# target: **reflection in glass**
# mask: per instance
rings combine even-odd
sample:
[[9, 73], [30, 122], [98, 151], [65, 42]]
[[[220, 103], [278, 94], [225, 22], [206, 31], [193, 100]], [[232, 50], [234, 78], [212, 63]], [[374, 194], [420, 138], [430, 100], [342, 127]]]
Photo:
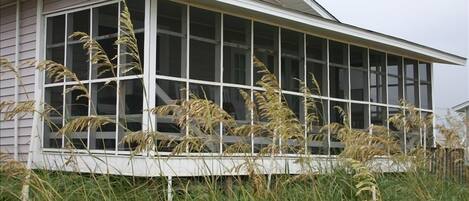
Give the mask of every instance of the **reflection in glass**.
[[240, 90], [244, 90], [247, 94], [251, 94], [249, 90], [240, 89], [238, 88], [224, 87], [223, 90], [223, 109], [235, 119], [240, 121], [237, 122], [239, 123], [246, 124], [250, 123], [250, 113], [248, 110], [243, 97], [240, 92]]
[[62, 140], [61, 136], [57, 133], [60, 128], [62, 128], [62, 124], [63, 115], [62, 117], [63, 109], [63, 89], [62, 85], [57, 87], [49, 87], [45, 88], [44, 96], [44, 100], [47, 106], [53, 108], [50, 113], [46, 113], [46, 118], [44, 118], [44, 124], [43, 147], [45, 148], [62, 148]]
[[422, 135], [423, 137], [422, 142], [423, 140], [422, 145], [428, 148], [429, 147], [434, 147], [434, 140], [435, 142], [432, 123], [434, 118], [432, 113], [426, 112], [421, 112], [421, 118], [426, 121], [430, 123], [428, 125], [427, 123], [426, 130], [422, 129]]
[[[344, 110], [342, 111], [348, 113], [348, 108], [347, 103], [334, 101], [330, 101], [330, 123], [334, 123], [343, 124], [349, 125], [349, 122], [344, 122], [344, 118], [340, 112], [340, 110]], [[340, 154], [343, 149], [343, 145], [340, 141], [337, 136], [338, 134], [331, 131], [331, 135], [330, 137], [331, 141], [330, 148], [330, 154], [332, 155], [336, 155]]]
[[[185, 134], [184, 130], [177, 125], [170, 116], [163, 116], [157, 115], [157, 131], [165, 135], [169, 139], [164, 139], [157, 141], [158, 146], [157, 147], [158, 151], [167, 152], [172, 152], [179, 143], [181, 139]], [[186, 94], [185, 87], [185, 83], [181, 82], [173, 81], [158, 79], [156, 83], [156, 106], [160, 106], [174, 104], [180, 101], [185, 100]]]
[[388, 104], [395, 105], [400, 105], [400, 100], [403, 99], [403, 78], [402, 59], [401, 57], [387, 54], [387, 60], [388, 82]]
[[[278, 39], [279, 38], [278, 31], [278, 27], [273, 26], [261, 23], [255, 22], [254, 25], [254, 56], [264, 64], [268, 69], [272, 73], [278, 77], [279, 62], [278, 55], [279, 44]], [[260, 70], [254, 66], [255, 77], [254, 84], [262, 78], [262, 74], [258, 72]]]
[[[243, 97], [240, 92], [239, 88], [223, 87], [223, 108], [228, 114], [234, 118], [239, 126], [244, 125], [249, 125], [251, 122], [251, 114], [246, 105]], [[235, 129], [233, 128], [226, 128], [226, 125], [224, 125], [225, 131], [224, 129], [223, 140], [224, 151], [228, 150], [231, 152], [236, 151], [251, 152], [251, 139], [249, 135], [241, 136], [234, 136], [233, 133], [230, 133], [230, 129]], [[250, 148], [246, 150], [238, 150], [234, 149], [234, 144], [246, 146]], [[250, 94], [250, 90], [245, 90], [241, 89], [248, 94]]]
[[[111, 59], [117, 55], [117, 46], [114, 44], [117, 39], [118, 29], [118, 20], [119, 16], [118, 11], [118, 4], [113, 4], [105, 6], [96, 8], [93, 9], [93, 18], [92, 22], [93, 30], [93, 35], [97, 41], [102, 47], [110, 59]], [[115, 77], [117, 74], [116, 69], [108, 67], [104, 67], [103, 65], [97, 64], [92, 66], [92, 78], [104, 78]], [[116, 64], [116, 59], [111, 62]]]
[[431, 69], [431, 65], [427, 63], [419, 63], [419, 69], [420, 89], [420, 108], [427, 109], [432, 109], [432, 84]]
[[[64, 46], [57, 46], [59, 47], [47, 48], [46, 53], [46, 59], [49, 60], [53, 61], [57, 63], [62, 64], [65, 62], [64, 59]], [[58, 82], [62, 82], [63, 80], [63, 79], [55, 81], [55, 78], [50, 79], [47, 71], [46, 71], [45, 81], [46, 85], [47, 83]]]
[[[100, 83], [92, 84], [91, 94], [92, 100], [96, 110], [91, 112], [96, 112], [96, 115], [103, 116], [107, 117], [115, 121], [116, 117], [115, 118], [116, 112], [117, 90], [115, 81], [108, 83]], [[115, 150], [116, 142], [116, 125], [112, 123], [107, 124], [99, 127], [95, 130], [91, 130], [90, 137], [90, 149], [96, 149]]]
[[65, 32], [65, 15], [61, 15], [53, 17], [48, 17], [47, 20], [47, 37], [46, 39], [47, 43], [47, 47], [61, 45], [62, 45], [62, 47], [66, 37]]
[[[121, 81], [120, 85], [119, 96], [119, 119], [120, 125], [118, 135], [118, 141], [120, 142], [125, 135], [131, 132], [140, 131], [142, 128], [143, 99], [143, 89], [142, 80], [138, 79], [129, 80]], [[133, 149], [137, 145], [133, 144], [122, 144], [119, 146], [119, 150], [129, 150]]]
[[[83, 81], [84, 80], [88, 80], [89, 76], [89, 68], [90, 64], [89, 61], [89, 57], [87, 52], [88, 51], [83, 49], [83, 44], [81, 43], [76, 43], [78, 44], [68, 45], [67, 52], [67, 67], [69, 68], [75, 73], [79, 80]], [[66, 79], [69, 81], [73, 81], [75, 80], [70, 80], [70, 78]]]
[[307, 148], [309, 153], [314, 154], [321, 154], [326, 155], [329, 153], [328, 148], [329, 150], [328, 137], [328, 130], [326, 129], [321, 130], [322, 127], [327, 124], [328, 118], [328, 100], [321, 100], [315, 99], [315, 108], [308, 108], [308, 115], [312, 115], [315, 117], [315, 121], [311, 122], [311, 124], [307, 126], [309, 139], [311, 140], [308, 144]]
[[299, 92], [300, 90], [300, 85], [299, 80], [304, 81], [304, 45], [304, 35], [298, 32], [292, 31], [285, 29], [281, 29], [281, 51], [282, 55], [281, 60], [282, 78], [281, 76], [282, 89], [285, 90]]
[[[202, 131], [193, 126], [189, 126], [189, 132], [192, 136], [196, 136], [204, 142], [204, 149], [202, 152], [220, 153], [220, 139], [219, 137], [220, 133], [219, 126], [214, 126], [215, 130], [215, 133], [211, 133], [208, 135]], [[205, 99], [209, 100], [216, 104], [220, 105], [220, 90], [218, 86], [205, 85], [199, 84], [190, 84], [189, 88], [192, 95], [198, 98]], [[191, 151], [196, 151], [195, 149]]]
[[370, 50], [369, 56], [370, 64], [370, 100], [371, 102], [380, 103], [386, 103], [386, 57], [385, 53], [377, 52], [379, 51]]
[[351, 106], [351, 127], [355, 129], [367, 129], [369, 126], [369, 118], [368, 105], [360, 104], [356, 104], [352, 103]]
[[[115, 66], [113, 67], [106, 66], [102, 64], [94, 64], [92, 68], [92, 78], [105, 78], [116, 77], [117, 74]], [[104, 39], [98, 40], [99, 43], [110, 59], [116, 56], [117, 54], [117, 46], [114, 44], [117, 39], [118, 38], [108, 38]], [[112, 60], [111, 63], [116, 64], [117, 60]]]
[[251, 24], [249, 20], [244, 19], [228, 15], [224, 15], [223, 19], [224, 23], [223, 27], [224, 31], [223, 35], [224, 39], [223, 60], [223, 81], [227, 83], [232, 83], [239, 84], [250, 85], [251, 65]]
[[186, 77], [186, 57], [187, 47], [186, 43], [187, 39], [186, 16], [186, 9], [183, 5], [169, 1], [158, 1], [157, 22], [157, 53], [156, 74], [161, 75], [177, 77]]
[[419, 105], [419, 99], [418, 94], [419, 96], [418, 87], [418, 66], [417, 61], [408, 59], [404, 59], [405, 67], [405, 98], [407, 102], [416, 106], [417, 108]]
[[[67, 118], [65, 119], [66, 123], [71, 121], [79, 117], [88, 116], [88, 103], [87, 92], [79, 90], [72, 90], [65, 95], [66, 99], [66, 109], [65, 113]], [[67, 134], [65, 140], [66, 146], [72, 146], [77, 149], [83, 149], [87, 148], [87, 141], [88, 127], [82, 130], [78, 130], [73, 133]], [[72, 86], [67, 86], [67, 90], [71, 90]]]
[[221, 37], [220, 28], [220, 14], [210, 11], [193, 7], [191, 7], [190, 14], [190, 51], [189, 55], [190, 73], [190, 78], [193, 79], [209, 81], [220, 81], [220, 62], [221, 58], [220, 51], [220, 35]]
[[330, 79], [329, 83], [330, 89], [330, 96], [336, 98], [348, 99], [349, 90], [348, 77], [349, 79], [348, 70], [348, 46], [345, 44], [333, 41], [329, 41], [329, 49], [330, 75], [329, 73]]
[[[313, 94], [317, 95], [328, 96], [327, 83], [327, 40], [308, 35], [307, 34], [306, 43], [307, 69], [306, 70], [306, 83], [309, 88]], [[313, 81], [313, 77], [316, 81], [318, 86], [315, 86], [315, 83]]]
[[305, 118], [304, 111], [304, 98], [301, 96], [292, 95], [288, 94], [283, 94], [285, 98], [286, 102], [286, 103], [290, 109], [291, 109], [295, 116], [300, 122], [304, 122]]
[[[397, 126], [394, 123], [390, 122], [389, 124], [389, 128], [391, 136], [395, 139], [398, 140], [402, 150], [404, 150], [404, 142], [405, 144], [404, 137], [404, 132], [399, 130]], [[387, 110], [389, 110], [389, 118], [391, 118], [399, 113], [403, 112], [398, 108], [393, 108], [391, 107]]]
[[350, 68], [351, 98], [353, 100], [368, 101], [368, 60], [367, 49], [355, 46], [350, 46]]
[[68, 14], [68, 19], [67, 23], [68, 31], [67, 35], [69, 36], [75, 32], [83, 32], [89, 34], [90, 26], [90, 10], [84, 10], [82, 11], [76, 12]]
[[119, 17], [118, 10], [118, 4], [112, 4], [110, 5], [104, 6], [93, 9], [93, 17], [95, 18], [93, 22], [95, 22], [98, 24], [93, 24], [93, 27], [96, 27], [95, 34], [95, 36], [99, 36], [114, 35], [116, 36], [118, 31], [118, 21]]
[[387, 108], [382, 106], [378, 106], [372, 105], [370, 106], [371, 122], [374, 126], [380, 126], [387, 127]]
[[[131, 75], [142, 74], [144, 69], [144, 37], [145, 14], [145, 0], [133, 0], [126, 2], [127, 6], [131, 15], [131, 20], [133, 25], [135, 37], [136, 37], [139, 56], [138, 60], [140, 60], [141, 67], [137, 67], [133, 64], [138, 61], [127, 55], [121, 57], [121, 61], [120, 72], [121, 75]], [[129, 49], [121, 45], [121, 51], [126, 52], [130, 52]], [[122, 30], [121, 33], [122, 35]]]
[[[47, 25], [46, 50], [46, 56], [45, 54], [47, 60], [51, 60], [60, 64], [64, 64], [64, 49], [65, 44], [64, 44], [66, 36], [65, 33], [65, 15], [60, 15], [53, 17], [48, 17], [46, 27]], [[45, 83], [51, 83], [53, 80], [50, 79], [46, 71]]]

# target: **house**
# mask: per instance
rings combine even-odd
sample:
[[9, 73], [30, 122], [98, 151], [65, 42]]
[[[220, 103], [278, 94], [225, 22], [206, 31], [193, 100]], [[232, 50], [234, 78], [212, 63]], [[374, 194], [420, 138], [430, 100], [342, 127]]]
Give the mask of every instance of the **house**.
[[[349, 114], [351, 128], [366, 129], [372, 125], [388, 127], [387, 118], [400, 111], [400, 100], [404, 99], [417, 107], [422, 117], [433, 114], [433, 84], [432, 63], [465, 65], [465, 58], [398, 38], [342, 23], [313, 0], [174, 0], [129, 0], [127, 4], [137, 39], [143, 70], [126, 69], [124, 65], [117, 65], [116, 71], [104, 70], [90, 61], [90, 56], [80, 41], [70, 35], [76, 31], [85, 32], [98, 42], [109, 56], [119, 55], [124, 49], [113, 44], [121, 35], [119, 14], [124, 10], [124, 4], [114, 0], [26, 0], [22, 1], [0, 0], [0, 57], [8, 59], [17, 67], [20, 77], [7, 70], [0, 71], [0, 101], [12, 101], [17, 104], [26, 101], [35, 101], [35, 115], [18, 115], [10, 120], [0, 120], [0, 150], [19, 160], [27, 162], [31, 167], [86, 172], [107, 172], [130, 175], [176, 175], [183, 176], [202, 175], [208, 171], [219, 174], [234, 174], [226, 166], [235, 167], [245, 161], [235, 155], [224, 156], [225, 145], [235, 143], [239, 138], [223, 133], [200, 153], [187, 152], [176, 157], [171, 156], [171, 146], [160, 146], [156, 149], [130, 158], [132, 146], [119, 143], [126, 134], [133, 131], [154, 129], [167, 136], [179, 140], [186, 132], [169, 118], [150, 114], [148, 109], [189, 97], [189, 93], [212, 100], [234, 117], [239, 124], [251, 124], [254, 120], [252, 112], [246, 108], [240, 89], [252, 94], [263, 89], [256, 84], [261, 75], [255, 68], [253, 59], [256, 58], [267, 66], [279, 79], [287, 104], [301, 121], [309, 114], [302, 103], [305, 98], [298, 80], [303, 80], [311, 89], [313, 74], [321, 92], [311, 95], [322, 103], [317, 105], [322, 114], [318, 124], [305, 135], [317, 135], [321, 126], [330, 122], [343, 122], [342, 116], [335, 108], [340, 105]], [[56, 132], [67, 122], [82, 116], [101, 116], [112, 119], [115, 123], [92, 129], [83, 129], [64, 138]], [[305, 143], [306, 153], [316, 156], [319, 162], [339, 153], [342, 145], [327, 131], [323, 140]], [[81, 82], [68, 78], [59, 81], [52, 79], [26, 60], [47, 60], [65, 64]], [[268, 172], [294, 172], [302, 169], [295, 164], [295, 154], [284, 153], [279, 159], [262, 161]], [[432, 146], [434, 139], [432, 131], [402, 134], [405, 150], [414, 145]], [[256, 154], [272, 140], [265, 137], [249, 136], [250, 154]], [[85, 98], [78, 92], [63, 93], [82, 83], [89, 92], [89, 98]], [[45, 110], [43, 102], [54, 109], [44, 116], [40, 112]], [[121, 56], [111, 62], [123, 63], [129, 58]]]

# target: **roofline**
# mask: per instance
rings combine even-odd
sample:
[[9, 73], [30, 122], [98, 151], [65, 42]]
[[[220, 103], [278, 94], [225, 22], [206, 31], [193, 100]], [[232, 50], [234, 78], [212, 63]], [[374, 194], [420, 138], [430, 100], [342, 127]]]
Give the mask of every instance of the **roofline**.
[[265, 3], [249, 0], [216, 0], [219, 2], [246, 9], [289, 20], [304, 24], [310, 26], [316, 27], [362, 39], [379, 43], [385, 45], [409, 51], [432, 58], [432, 62], [436, 63], [440, 63], [460, 65], [466, 65], [466, 58], [464, 57], [426, 46], [397, 37], [384, 34], [347, 24], [321, 17], [309, 15], [304, 13], [282, 8]]
[[457, 112], [466, 112], [462, 109], [469, 107], [469, 100], [468, 100], [466, 101], [465, 101], [459, 104], [452, 107], [452, 109], [456, 111]]
[[340, 22], [339, 20], [320, 4], [315, 0], [305, 0], [303, 1], [312, 7], [312, 8], [318, 12], [321, 16], [326, 18], [327, 19], [333, 20], [339, 22]]

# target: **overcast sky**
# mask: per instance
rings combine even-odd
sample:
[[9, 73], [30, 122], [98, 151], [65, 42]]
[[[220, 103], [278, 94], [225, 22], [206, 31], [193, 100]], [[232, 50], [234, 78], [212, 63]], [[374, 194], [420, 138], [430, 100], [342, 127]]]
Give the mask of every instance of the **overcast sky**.
[[[445, 51], [468, 58], [469, 56], [469, 42], [468, 38], [469, 32], [469, 7], [468, 0], [348, 0], [316, 0], [342, 22], [390, 35], [395, 36]], [[434, 64], [434, 91], [435, 111], [439, 114], [445, 114], [447, 109], [469, 99], [469, 65], [461, 66]]]

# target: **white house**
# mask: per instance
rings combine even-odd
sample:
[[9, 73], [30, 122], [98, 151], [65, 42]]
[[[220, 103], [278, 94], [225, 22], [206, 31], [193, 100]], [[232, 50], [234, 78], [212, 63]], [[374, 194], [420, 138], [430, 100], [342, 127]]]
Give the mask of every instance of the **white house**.
[[[144, 68], [143, 73], [118, 69], [117, 73], [103, 72], [89, 62], [89, 56], [80, 42], [67, 36], [76, 31], [85, 32], [98, 41], [109, 55], [115, 55], [123, 51], [112, 44], [119, 36], [119, 14], [123, 7], [119, 0], [0, 0], [0, 57], [10, 59], [17, 67], [22, 80], [7, 70], [0, 71], [0, 101], [16, 101], [36, 100], [36, 111], [43, 111], [42, 101], [57, 109], [46, 117], [59, 127], [73, 118], [91, 115], [106, 116], [120, 123], [74, 133], [66, 139], [57, 134], [57, 129], [51, 129], [39, 114], [18, 116], [11, 120], [0, 120], [0, 151], [11, 154], [16, 159], [27, 162], [31, 167], [77, 171], [95, 171], [139, 175], [198, 175], [211, 171], [218, 174], [234, 174], [230, 168], [242, 163], [244, 159], [222, 154], [226, 144], [234, 143], [238, 139], [221, 132], [219, 140], [201, 153], [187, 153], [176, 156], [169, 156], [172, 147], [162, 146], [156, 150], [130, 158], [130, 147], [118, 142], [129, 132], [154, 128], [163, 134], [177, 138], [185, 134], [170, 118], [151, 116], [146, 109], [165, 104], [177, 99], [190, 98], [181, 89], [188, 89], [192, 93], [209, 98], [235, 117], [239, 124], [249, 124], [253, 122], [252, 114], [246, 109], [239, 88], [251, 92], [262, 89], [256, 84], [260, 74], [254, 69], [253, 57], [258, 58], [276, 74], [288, 104], [300, 120], [308, 114], [303, 105], [304, 96], [297, 80], [308, 81], [314, 75], [322, 92], [312, 96], [322, 100], [322, 124], [343, 121], [334, 107], [339, 106], [348, 111], [352, 128], [366, 129], [371, 125], [389, 126], [386, 118], [399, 111], [399, 100], [403, 99], [415, 105], [423, 117], [433, 113], [433, 84], [432, 63], [465, 65], [465, 58], [398, 38], [342, 23], [313, 0], [128, 0], [127, 4], [131, 14]], [[69, 88], [78, 84], [68, 79], [55, 83], [26, 61], [51, 59], [69, 67], [87, 87], [90, 92], [91, 99], [80, 98], [80, 93], [63, 93]], [[332, 138], [330, 131], [324, 141], [313, 141], [305, 144], [307, 153], [317, 157], [316, 164], [333, 157], [340, 152], [341, 144]], [[269, 172], [302, 171], [294, 162], [296, 155], [284, 154], [276, 160], [261, 160]], [[428, 146], [434, 145], [433, 131], [408, 133], [403, 141], [406, 147], [424, 143]], [[251, 154], [256, 154], [270, 139], [251, 136], [250, 141]], [[76, 149], [70, 150], [66, 144], [72, 144]], [[318, 129], [304, 135], [315, 135]], [[111, 80], [116, 80], [115, 84], [104, 84]]]

